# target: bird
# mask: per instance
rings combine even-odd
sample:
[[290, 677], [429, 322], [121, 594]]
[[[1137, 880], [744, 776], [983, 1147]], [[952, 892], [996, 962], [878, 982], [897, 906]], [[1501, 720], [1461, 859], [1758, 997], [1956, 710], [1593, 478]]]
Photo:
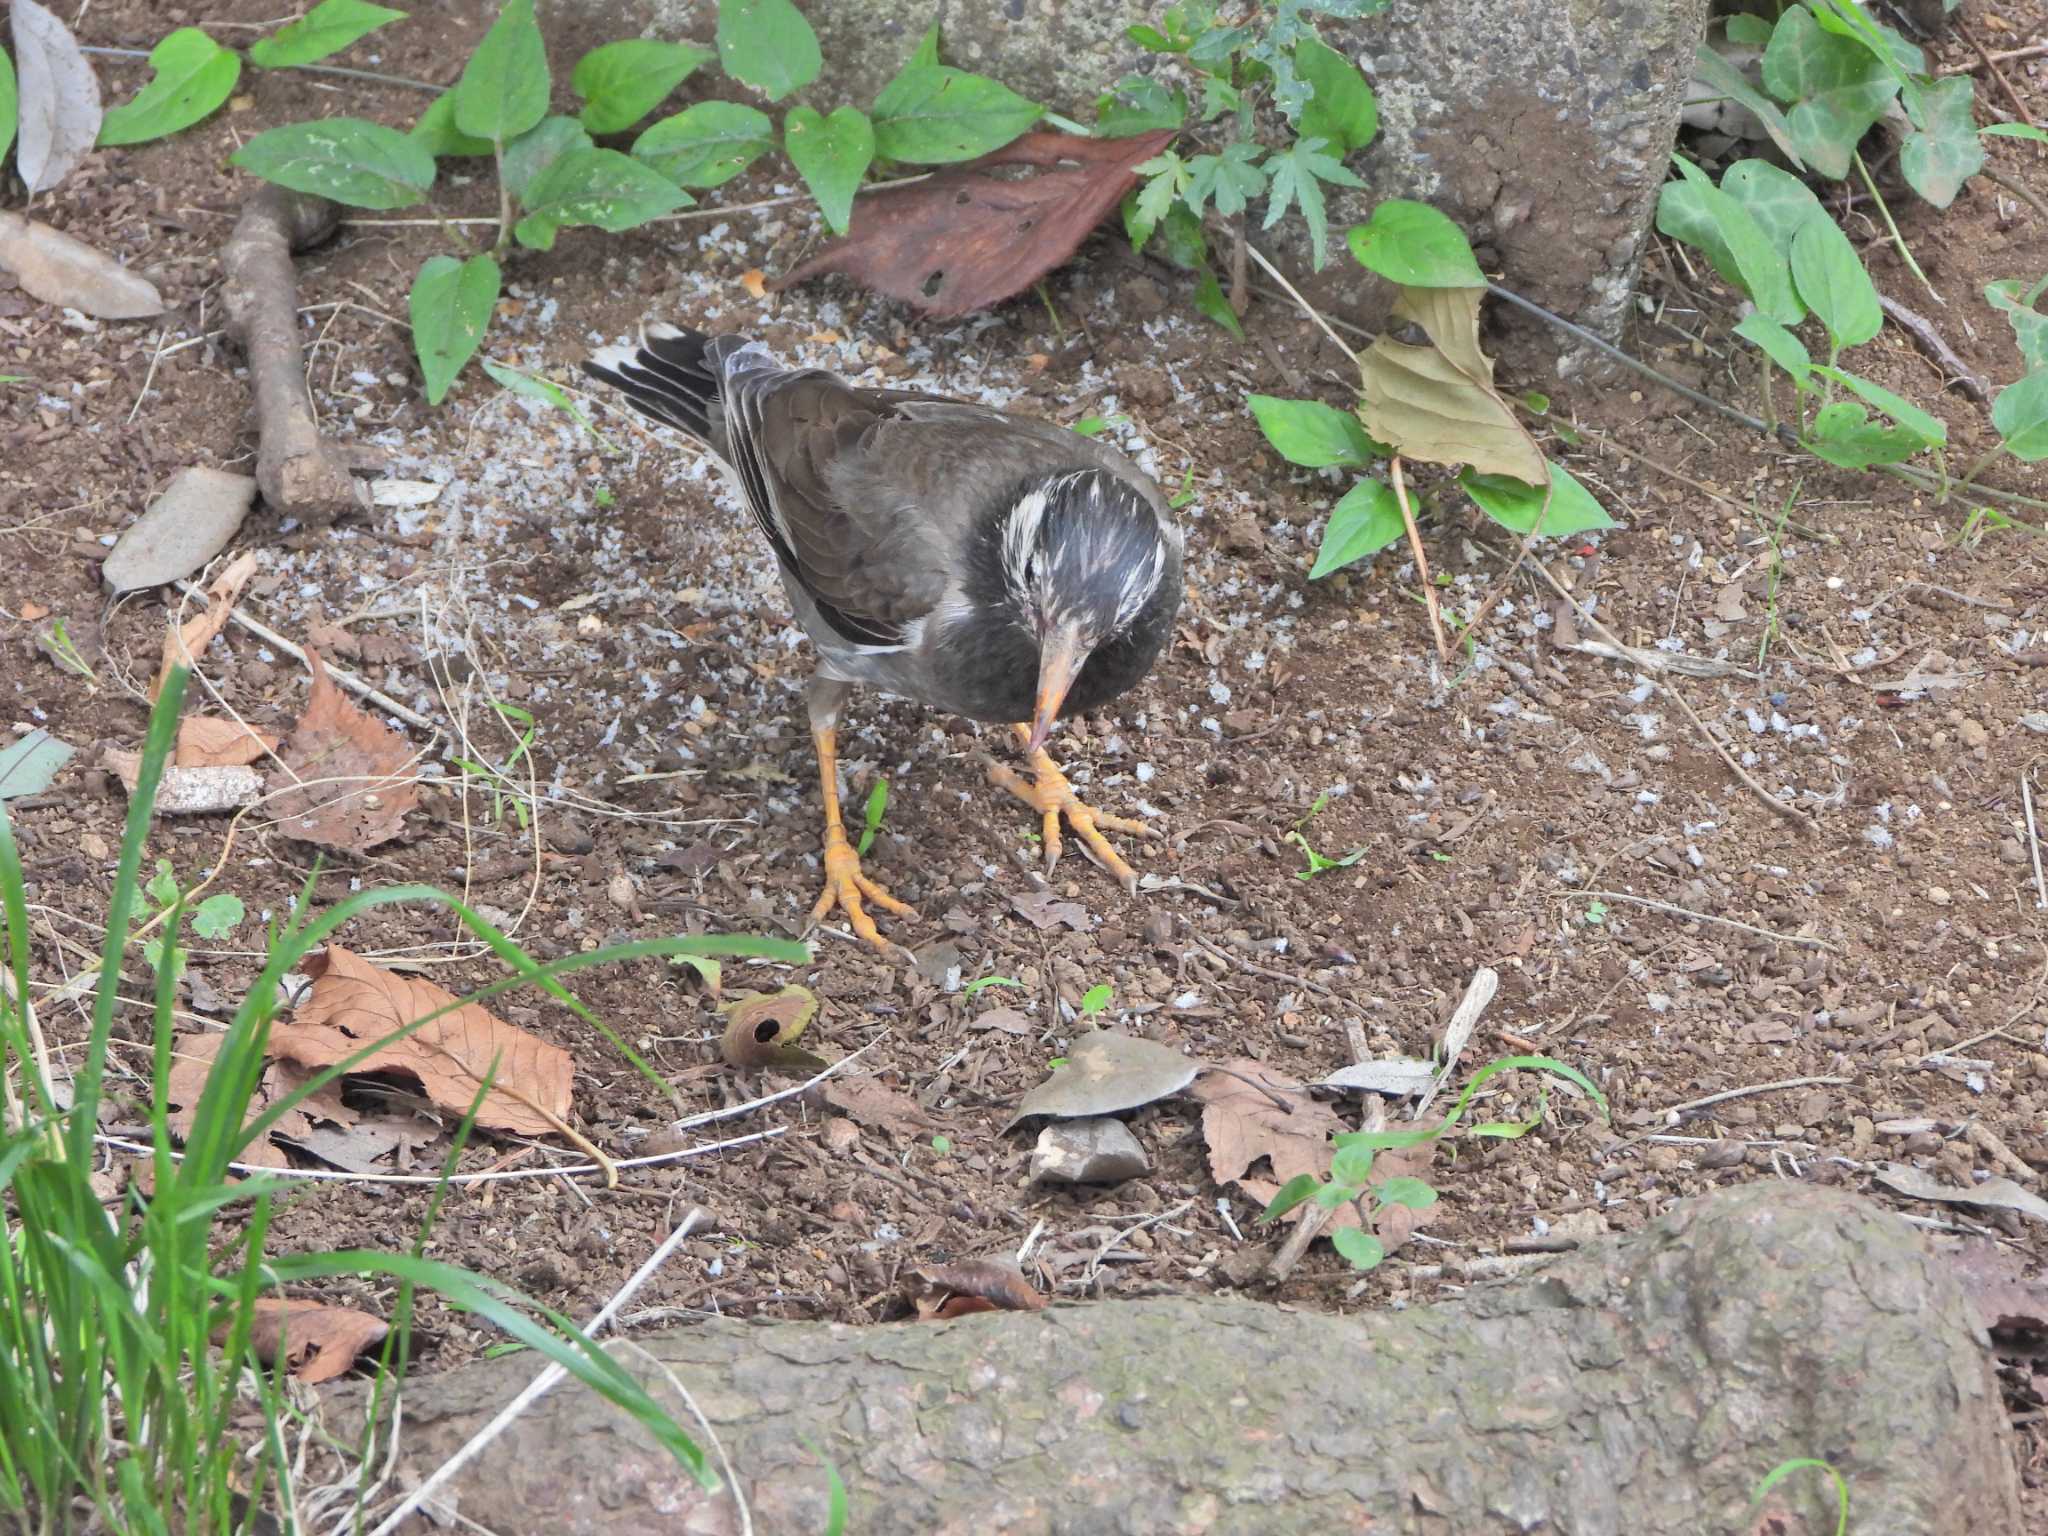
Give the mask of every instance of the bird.
[[1060, 858], [1063, 818], [1087, 854], [1134, 894], [1138, 876], [1105, 834], [1157, 836], [1151, 826], [1088, 806], [1045, 748], [1055, 721], [1100, 709], [1143, 680], [1167, 644], [1183, 597], [1183, 533], [1157, 483], [1115, 447], [1050, 423], [939, 395], [854, 386], [826, 369], [784, 366], [760, 341], [648, 322], [636, 342], [600, 348], [583, 362], [584, 372], [616, 389], [648, 420], [679, 430], [719, 462], [773, 553], [788, 600], [817, 657], [805, 696], [822, 791], [824, 888], [811, 912], [814, 926], [838, 908], [858, 938], [891, 953], [869, 906], [909, 919], [917, 913], [864, 872], [841, 817], [837, 730], [852, 690], [868, 687], [1014, 732], [1030, 776], [992, 761], [989, 778], [1039, 813], [1048, 869]]

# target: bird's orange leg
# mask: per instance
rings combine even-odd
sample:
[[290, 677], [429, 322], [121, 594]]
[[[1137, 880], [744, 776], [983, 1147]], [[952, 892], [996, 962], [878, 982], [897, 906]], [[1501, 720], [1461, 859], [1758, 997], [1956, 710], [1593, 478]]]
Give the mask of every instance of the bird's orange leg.
[[[989, 770], [991, 781], [1034, 808], [1042, 817], [1047, 869], [1056, 864], [1063, 848], [1061, 818], [1080, 836], [1083, 852], [1117, 879], [1129, 893], [1136, 894], [1138, 875], [1103, 835], [1104, 829], [1147, 838], [1160, 835], [1143, 822], [1095, 810], [1083, 802], [1043, 747], [1026, 757], [1033, 775], [1030, 781], [1005, 764], [993, 763]], [[1026, 723], [1014, 727], [1021, 743], [1028, 744], [1032, 728]]]
[[916, 917], [914, 909], [889, 894], [885, 888], [862, 873], [858, 855], [847, 836], [841, 814], [837, 769], [836, 726], [813, 723], [813, 741], [818, 759], [825, 812], [823, 855], [826, 885], [811, 914], [812, 923], [820, 922], [836, 907], [843, 911], [855, 935], [888, 954], [899, 948], [883, 937], [866, 909], [866, 901], [896, 915]]

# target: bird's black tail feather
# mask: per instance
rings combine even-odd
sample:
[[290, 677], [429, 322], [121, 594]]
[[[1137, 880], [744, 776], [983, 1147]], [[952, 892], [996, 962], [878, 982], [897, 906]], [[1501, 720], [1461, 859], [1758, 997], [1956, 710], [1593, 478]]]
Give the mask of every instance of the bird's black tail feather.
[[748, 344], [740, 337], [710, 337], [700, 332], [659, 323], [644, 327], [639, 344], [606, 347], [582, 363], [583, 372], [618, 388], [644, 416], [688, 433], [722, 457], [727, 456], [721, 402], [724, 357]]

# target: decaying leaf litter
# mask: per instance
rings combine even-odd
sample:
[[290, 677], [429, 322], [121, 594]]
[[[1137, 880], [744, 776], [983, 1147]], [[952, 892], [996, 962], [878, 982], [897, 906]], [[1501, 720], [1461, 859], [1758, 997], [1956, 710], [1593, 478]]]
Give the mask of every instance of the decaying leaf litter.
[[[1271, 462], [1237, 401], [1346, 364], [1293, 314], [1261, 305], [1250, 322], [1271, 347], [1240, 350], [1185, 312], [1174, 276], [1097, 243], [1033, 305], [936, 328], [831, 284], [765, 297], [742, 279], [792, 267], [811, 231], [796, 209], [562, 249], [517, 273], [491, 344], [502, 362], [553, 373], [653, 311], [761, 332], [781, 353], [845, 372], [1105, 422], [1171, 485], [1191, 466], [1192, 600], [1180, 646], [1125, 712], [1075, 735], [1095, 788], [1163, 825], [1162, 888], [1130, 900], [1083, 869], [1035, 884], [1017, 820], [962, 768], [973, 737], [891, 703], [856, 712], [850, 787], [891, 779], [877, 858], [928, 913], [920, 943], [953, 945], [959, 971], [1023, 984], [969, 995], [826, 938], [807, 973], [728, 965], [727, 992], [804, 983], [823, 1000], [803, 1044], [829, 1056], [869, 1047], [822, 1109], [786, 1101], [773, 1138], [700, 1165], [627, 1172], [600, 1211], [546, 1179], [466, 1187], [440, 1229], [455, 1253], [570, 1307], [606, 1290], [661, 1236], [663, 1200], [679, 1193], [717, 1209], [727, 1236], [692, 1241], [646, 1304], [853, 1318], [885, 1311], [913, 1269], [1030, 1246], [1025, 1273], [1046, 1292], [1254, 1283], [1272, 1249], [1250, 1200], [1218, 1188], [1193, 1106], [1174, 1101], [1126, 1112], [1154, 1173], [1107, 1189], [1023, 1189], [1032, 1131], [998, 1129], [1083, 1031], [1071, 1016], [1090, 987], [1114, 984], [1109, 1025], [1204, 1059], [1256, 1061], [1303, 1083], [1366, 1059], [1429, 1057], [1436, 1025], [1482, 962], [1505, 977], [1468, 1062], [1534, 1043], [1594, 1075], [1618, 1110], [1612, 1133], [1567, 1108], [1559, 1130], [1437, 1164], [1437, 1224], [1454, 1263], [1562, 1222], [1631, 1227], [1680, 1192], [1740, 1176], [1869, 1181], [1902, 1157], [1961, 1190], [1978, 1158], [1943, 1130], [1980, 1117], [2031, 1164], [2047, 1085], [2020, 776], [2038, 762], [2040, 568], [2025, 544], [1952, 544], [1957, 517], [1805, 473], [1734, 437], [1708, 442], [1667, 402], [1571, 392], [1577, 421], [1720, 491], [1773, 510], [1800, 480], [1796, 520], [1835, 541], [1782, 534], [1630, 461], [1570, 455], [1629, 531], [1545, 555], [1623, 645], [1769, 659], [1756, 675], [1675, 681], [1731, 754], [1821, 824], [1821, 842], [1795, 844], [1631, 662], [1558, 653], [1549, 638], [1572, 613], [1543, 587], [1516, 584], [1486, 619], [1468, 675], [1446, 690], [1400, 559], [1312, 586], [1302, 579], [1336, 484]], [[467, 379], [438, 416], [420, 406], [402, 331], [342, 308], [307, 317], [314, 400], [323, 432], [385, 450], [393, 477], [442, 486], [434, 500], [358, 513], [296, 546], [261, 505], [231, 548], [260, 556], [241, 606], [301, 642], [321, 623], [388, 644], [350, 667], [444, 733], [406, 728], [421, 797], [392, 840], [319, 876], [316, 901], [389, 877], [460, 888], [542, 952], [681, 929], [792, 932], [812, 882], [803, 854], [815, 809], [795, 709], [794, 634], [737, 512], [702, 465], [593, 408], [619, 459], [565, 418]], [[80, 635], [105, 604], [73, 538], [115, 534], [182, 467], [247, 468], [248, 424], [221, 410], [235, 354], [203, 342], [150, 364], [162, 347], [196, 339], [224, 221], [160, 229], [91, 165], [50, 218], [152, 256], [172, 324], [107, 323], [75, 345], [33, 299], [0, 294], [0, 310], [45, 376], [0, 406], [12, 442], [82, 503], [53, 522], [12, 525], [0, 606], [48, 605]], [[716, 1065], [722, 1022], [696, 973], [643, 962], [576, 988], [701, 1109], [799, 1080]], [[22, 811], [43, 945], [62, 956], [102, 897], [121, 794], [64, 764]], [[577, 1128], [614, 1157], [667, 1138], [674, 1108], [564, 1011], [513, 993], [501, 1013], [575, 1058]], [[232, 625], [206, 647], [201, 671], [257, 730], [287, 739], [306, 708], [308, 669]], [[16, 715], [70, 745], [137, 740], [136, 707], [23, 648]], [[341, 1181], [280, 1218], [279, 1241], [404, 1243], [426, 1198], [410, 1187]], [[412, 235], [363, 226], [299, 265], [300, 301], [402, 311], [381, 250]], [[343, 937], [355, 951], [474, 986], [489, 973], [436, 917], [376, 915]], [[1428, 530], [1447, 612], [1476, 608], [1513, 550], [1456, 514]], [[307, 846], [273, 824], [240, 843], [220, 877], [257, 909], [283, 909], [311, 867]], [[126, 158], [185, 205], [237, 206], [215, 128]], [[2018, 262], [2040, 238], [1966, 202], [1912, 234], [1965, 271], [1975, 242]], [[138, 597], [113, 609], [96, 655], [148, 687], [168, 628], [162, 604]], [[163, 824], [160, 851], [194, 874], [219, 857], [221, 819]], [[1361, 860], [1303, 882], [1284, 834], [1330, 789], [1307, 834]], [[1323, 1251], [1295, 1270], [1281, 1294], [1329, 1302], [1355, 1279]], [[254, 976], [253, 956], [224, 947], [193, 956], [192, 975], [229, 994]], [[546, 1167], [554, 1151], [481, 1141], [466, 1166]], [[305, 115], [288, 82], [265, 81], [251, 124]], [[489, 1342], [430, 1314], [429, 1345], [450, 1361]], [[1902, 345], [1892, 383], [1925, 398], [1930, 384]], [[1705, 921], [1580, 895], [1621, 888]], [[1956, 343], [1995, 376], [2000, 337]], [[100, 432], [139, 403], [131, 452]], [[1407, 1290], [1399, 1255], [1364, 1294]], [[1529, 1083], [1488, 1113], [1533, 1113]], [[1889, 687], [1936, 670], [1956, 686]]]

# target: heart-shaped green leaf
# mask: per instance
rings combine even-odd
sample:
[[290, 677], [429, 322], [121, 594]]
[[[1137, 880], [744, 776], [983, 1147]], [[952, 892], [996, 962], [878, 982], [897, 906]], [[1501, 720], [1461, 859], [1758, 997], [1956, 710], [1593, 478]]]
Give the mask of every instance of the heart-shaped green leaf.
[[2031, 371], [2048, 368], [2048, 315], [2031, 306], [2030, 298], [2037, 298], [2039, 294], [2029, 295], [2027, 284], [2015, 279], [1994, 281], [1986, 286], [1984, 296], [1992, 307], [2005, 314], [2015, 333], [2016, 341], [2026, 368]]
[[811, 83], [820, 72], [822, 57], [817, 38], [809, 22], [789, 0], [719, 0], [716, 39], [722, 66], [728, 75], [763, 92], [773, 102]]
[[845, 234], [850, 226], [852, 202], [876, 151], [873, 128], [865, 114], [853, 107], [841, 106], [825, 117], [809, 107], [792, 108], [784, 120], [783, 143], [790, 160], [816, 199], [829, 226], [837, 234]]
[[632, 157], [656, 170], [680, 187], [715, 188], [737, 176], [751, 161], [774, 147], [774, 123], [762, 112], [746, 105], [709, 100], [649, 126], [632, 146]]
[[1543, 536], [1564, 536], [1617, 526], [1598, 501], [1568, 470], [1552, 462], [1548, 467], [1550, 476], [1549, 505], [1545, 510], [1545, 489], [1501, 474], [1478, 474], [1468, 469], [1460, 474], [1459, 484], [1490, 518], [1515, 533], [1528, 534], [1541, 514]]
[[1823, 323], [1837, 348], [1851, 347], [1872, 339], [1882, 327], [1883, 314], [1878, 295], [1853, 245], [1834, 222], [1823, 214], [1802, 225], [1793, 241], [1790, 266], [1798, 295]]
[[425, 110], [410, 131], [409, 136], [434, 156], [480, 157], [493, 155], [494, 147], [490, 141], [465, 134], [457, 126], [455, 118], [455, 94], [452, 89], [439, 95]]
[[1656, 221], [1659, 231], [1701, 251], [1722, 277], [1746, 294], [1762, 311], [1786, 325], [1797, 324], [1806, 312], [1793, 288], [1788, 262], [1780, 255], [1761, 226], [1742, 204], [1716, 186], [1681, 156], [1675, 160], [1683, 179], [1665, 183], [1660, 193]]
[[1362, 466], [1381, 452], [1352, 413], [1319, 403], [1253, 394], [1246, 399], [1268, 442], [1290, 462], [1307, 467]]
[[420, 143], [386, 126], [359, 119], [339, 117], [285, 125], [256, 135], [231, 156], [229, 162], [275, 184], [365, 209], [390, 210], [418, 203], [435, 180], [434, 156]]
[[2048, 457], [2048, 369], [2037, 369], [2000, 392], [1993, 406], [1993, 420], [2007, 450], [2024, 462], [2037, 462]]
[[1984, 168], [1985, 152], [1974, 119], [1974, 84], [1968, 76], [1954, 76], [1927, 83], [1911, 82], [1903, 89], [1903, 102], [1917, 131], [1908, 136], [1900, 152], [1900, 168], [1918, 195], [1938, 207], [1947, 208], [1967, 180]]
[[550, 164], [528, 188], [524, 203], [526, 214], [514, 229], [520, 243], [534, 249], [551, 250], [559, 227], [590, 224], [616, 233], [692, 203], [690, 196], [651, 168], [618, 151], [597, 148], [571, 150]]
[[1404, 199], [1385, 199], [1377, 205], [1367, 223], [1350, 229], [1347, 242], [1356, 260], [1384, 278], [1406, 287], [1484, 287], [1486, 282], [1462, 230], [1446, 215], [1428, 204]]
[[429, 404], [438, 405], [467, 361], [476, 351], [487, 328], [500, 290], [501, 273], [493, 257], [480, 253], [462, 261], [447, 255], [434, 256], [422, 265], [410, 292], [409, 311], [414, 341]]
[[543, 38], [534, 16], [534, 0], [508, 0], [469, 59], [454, 90], [456, 124], [463, 133], [503, 145], [534, 127], [547, 113], [551, 80]]
[[241, 58], [195, 27], [185, 27], [168, 34], [151, 51], [148, 59], [155, 76], [129, 101], [106, 111], [97, 142], [103, 146], [136, 144], [168, 136], [203, 119], [226, 101], [240, 75]]
[[993, 79], [948, 67], [924, 65], [907, 68], [887, 84], [874, 101], [872, 112], [877, 154], [887, 159], [914, 164], [946, 164], [977, 158], [1015, 140], [1038, 120], [1044, 110]]
[[1297, 44], [1293, 61], [1296, 75], [1312, 88], [1313, 94], [1301, 114], [1298, 132], [1303, 139], [1322, 137], [1328, 141], [1331, 152], [1340, 158], [1369, 144], [1378, 132], [1377, 102], [1372, 90], [1352, 60], [1312, 35]]
[[1789, 261], [1794, 240], [1800, 228], [1814, 216], [1828, 216], [1817, 196], [1800, 178], [1762, 160], [1748, 159], [1730, 165], [1721, 177], [1720, 188], [1748, 211], [1779, 255]]
[[1309, 578], [1319, 579], [1385, 549], [1401, 538], [1406, 528], [1395, 495], [1388, 486], [1369, 477], [1360, 481], [1332, 508]]
[[1799, 151], [1810, 167], [1833, 180], [1846, 177], [1856, 145], [1896, 94], [1899, 85], [1890, 68], [1859, 40], [1824, 30], [1804, 7], [1794, 6], [1780, 18], [1761, 62], [1764, 85], [1787, 106], [1786, 125]]
[[585, 54], [572, 69], [571, 86], [585, 101], [579, 116], [584, 127], [592, 134], [611, 134], [630, 128], [658, 106], [681, 83], [716, 55], [697, 45], [648, 39], [627, 39], [602, 45]]
[[324, 0], [317, 6], [270, 37], [253, 41], [248, 50], [250, 61], [263, 69], [280, 69], [308, 64], [329, 57], [390, 22], [403, 19], [407, 13], [363, 0]]
[[1816, 411], [1811, 431], [1804, 440], [1805, 447], [1827, 462], [1848, 469], [1864, 469], [1878, 465], [1901, 462], [1920, 450], [1921, 439], [1904, 429], [1872, 422], [1862, 405], [1838, 400]]

